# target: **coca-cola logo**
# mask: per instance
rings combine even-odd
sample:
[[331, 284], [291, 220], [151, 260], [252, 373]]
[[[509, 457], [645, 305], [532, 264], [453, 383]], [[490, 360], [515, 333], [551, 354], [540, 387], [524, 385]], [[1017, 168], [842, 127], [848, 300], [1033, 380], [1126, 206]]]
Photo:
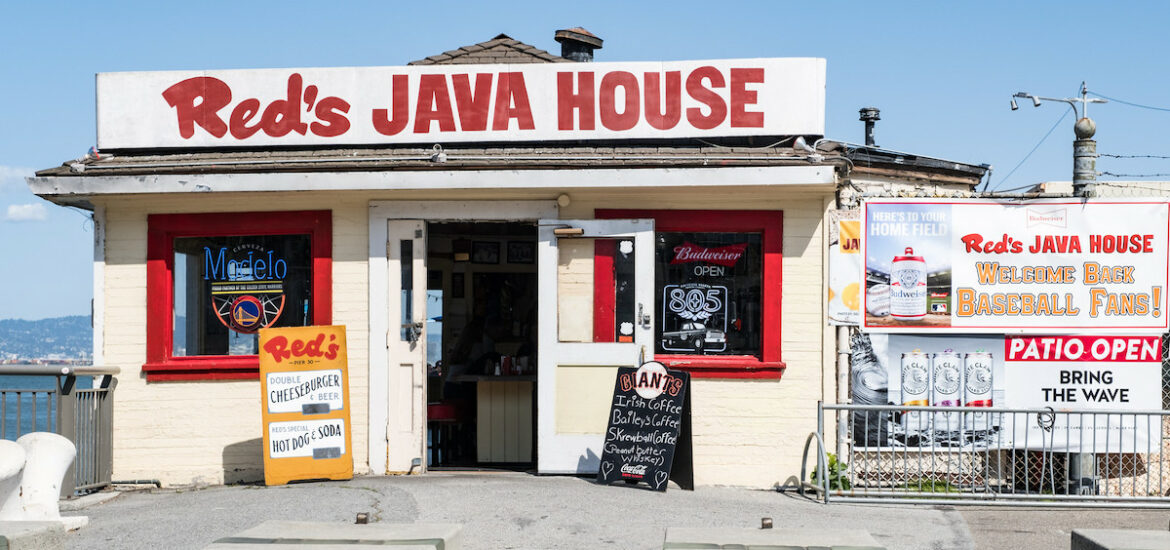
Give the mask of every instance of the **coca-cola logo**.
[[626, 474], [638, 476], [645, 476], [648, 467], [644, 464], [640, 465], [623, 464], [620, 470], [622, 474]]
[[713, 248], [703, 247], [689, 242], [685, 242], [674, 248], [675, 257], [669, 263], [674, 264], [697, 262], [703, 262], [730, 267], [734, 266], [743, 255], [749, 243], [742, 243]]

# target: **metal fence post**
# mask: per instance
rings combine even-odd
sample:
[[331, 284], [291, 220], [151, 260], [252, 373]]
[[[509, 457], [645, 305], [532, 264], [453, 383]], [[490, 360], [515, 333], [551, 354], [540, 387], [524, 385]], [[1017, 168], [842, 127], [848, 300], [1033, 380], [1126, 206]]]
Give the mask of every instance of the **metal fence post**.
[[[79, 451], [78, 441], [76, 429], [76, 395], [73, 390], [76, 382], [76, 375], [57, 376], [57, 433], [69, 439]], [[75, 491], [76, 483], [75, 475], [77, 460], [75, 459], [71, 463], [61, 483], [61, 497], [71, 497]]]
[[99, 480], [108, 483], [112, 478], [112, 450], [113, 428], [113, 396], [118, 380], [113, 376], [108, 375], [104, 377], [101, 387], [106, 391], [100, 395], [101, 402], [98, 408], [100, 416], [100, 427], [96, 435], [100, 442], [95, 446], [98, 457], [96, 466], [100, 474]]

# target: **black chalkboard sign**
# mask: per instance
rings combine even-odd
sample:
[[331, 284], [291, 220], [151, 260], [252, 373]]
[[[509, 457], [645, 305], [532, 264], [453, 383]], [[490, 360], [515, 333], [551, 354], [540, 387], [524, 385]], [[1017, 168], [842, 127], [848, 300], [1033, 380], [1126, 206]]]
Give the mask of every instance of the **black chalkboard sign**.
[[673, 479], [684, 489], [693, 489], [690, 440], [689, 374], [684, 372], [668, 370], [659, 362], [646, 362], [638, 368], [619, 367], [602, 452], [597, 481], [602, 484], [624, 481], [631, 484], [643, 482], [656, 491], [666, 491], [668, 479]]

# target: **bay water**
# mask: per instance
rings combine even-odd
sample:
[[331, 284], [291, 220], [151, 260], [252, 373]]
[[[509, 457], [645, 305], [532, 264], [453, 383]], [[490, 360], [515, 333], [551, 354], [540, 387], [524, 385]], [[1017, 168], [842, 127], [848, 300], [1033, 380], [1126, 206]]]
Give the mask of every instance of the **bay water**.
[[[37, 431], [56, 432], [56, 395], [46, 391], [55, 389], [57, 384], [56, 376], [0, 375], [0, 434], [2, 439], [13, 440], [26, 433]], [[77, 389], [92, 388], [92, 377], [78, 377]], [[21, 392], [18, 397], [16, 390]]]

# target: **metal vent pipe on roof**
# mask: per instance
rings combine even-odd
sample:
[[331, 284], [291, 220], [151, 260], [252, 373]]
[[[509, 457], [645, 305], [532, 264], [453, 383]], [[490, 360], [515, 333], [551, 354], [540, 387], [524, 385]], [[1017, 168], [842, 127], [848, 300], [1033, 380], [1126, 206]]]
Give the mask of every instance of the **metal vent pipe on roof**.
[[553, 38], [562, 45], [561, 57], [576, 62], [593, 62], [593, 50], [602, 48], [603, 40], [581, 27], [569, 29], [556, 30]]
[[865, 146], [876, 146], [874, 134], [875, 121], [880, 120], [880, 110], [875, 107], [866, 107], [859, 110], [859, 119], [865, 123]]

